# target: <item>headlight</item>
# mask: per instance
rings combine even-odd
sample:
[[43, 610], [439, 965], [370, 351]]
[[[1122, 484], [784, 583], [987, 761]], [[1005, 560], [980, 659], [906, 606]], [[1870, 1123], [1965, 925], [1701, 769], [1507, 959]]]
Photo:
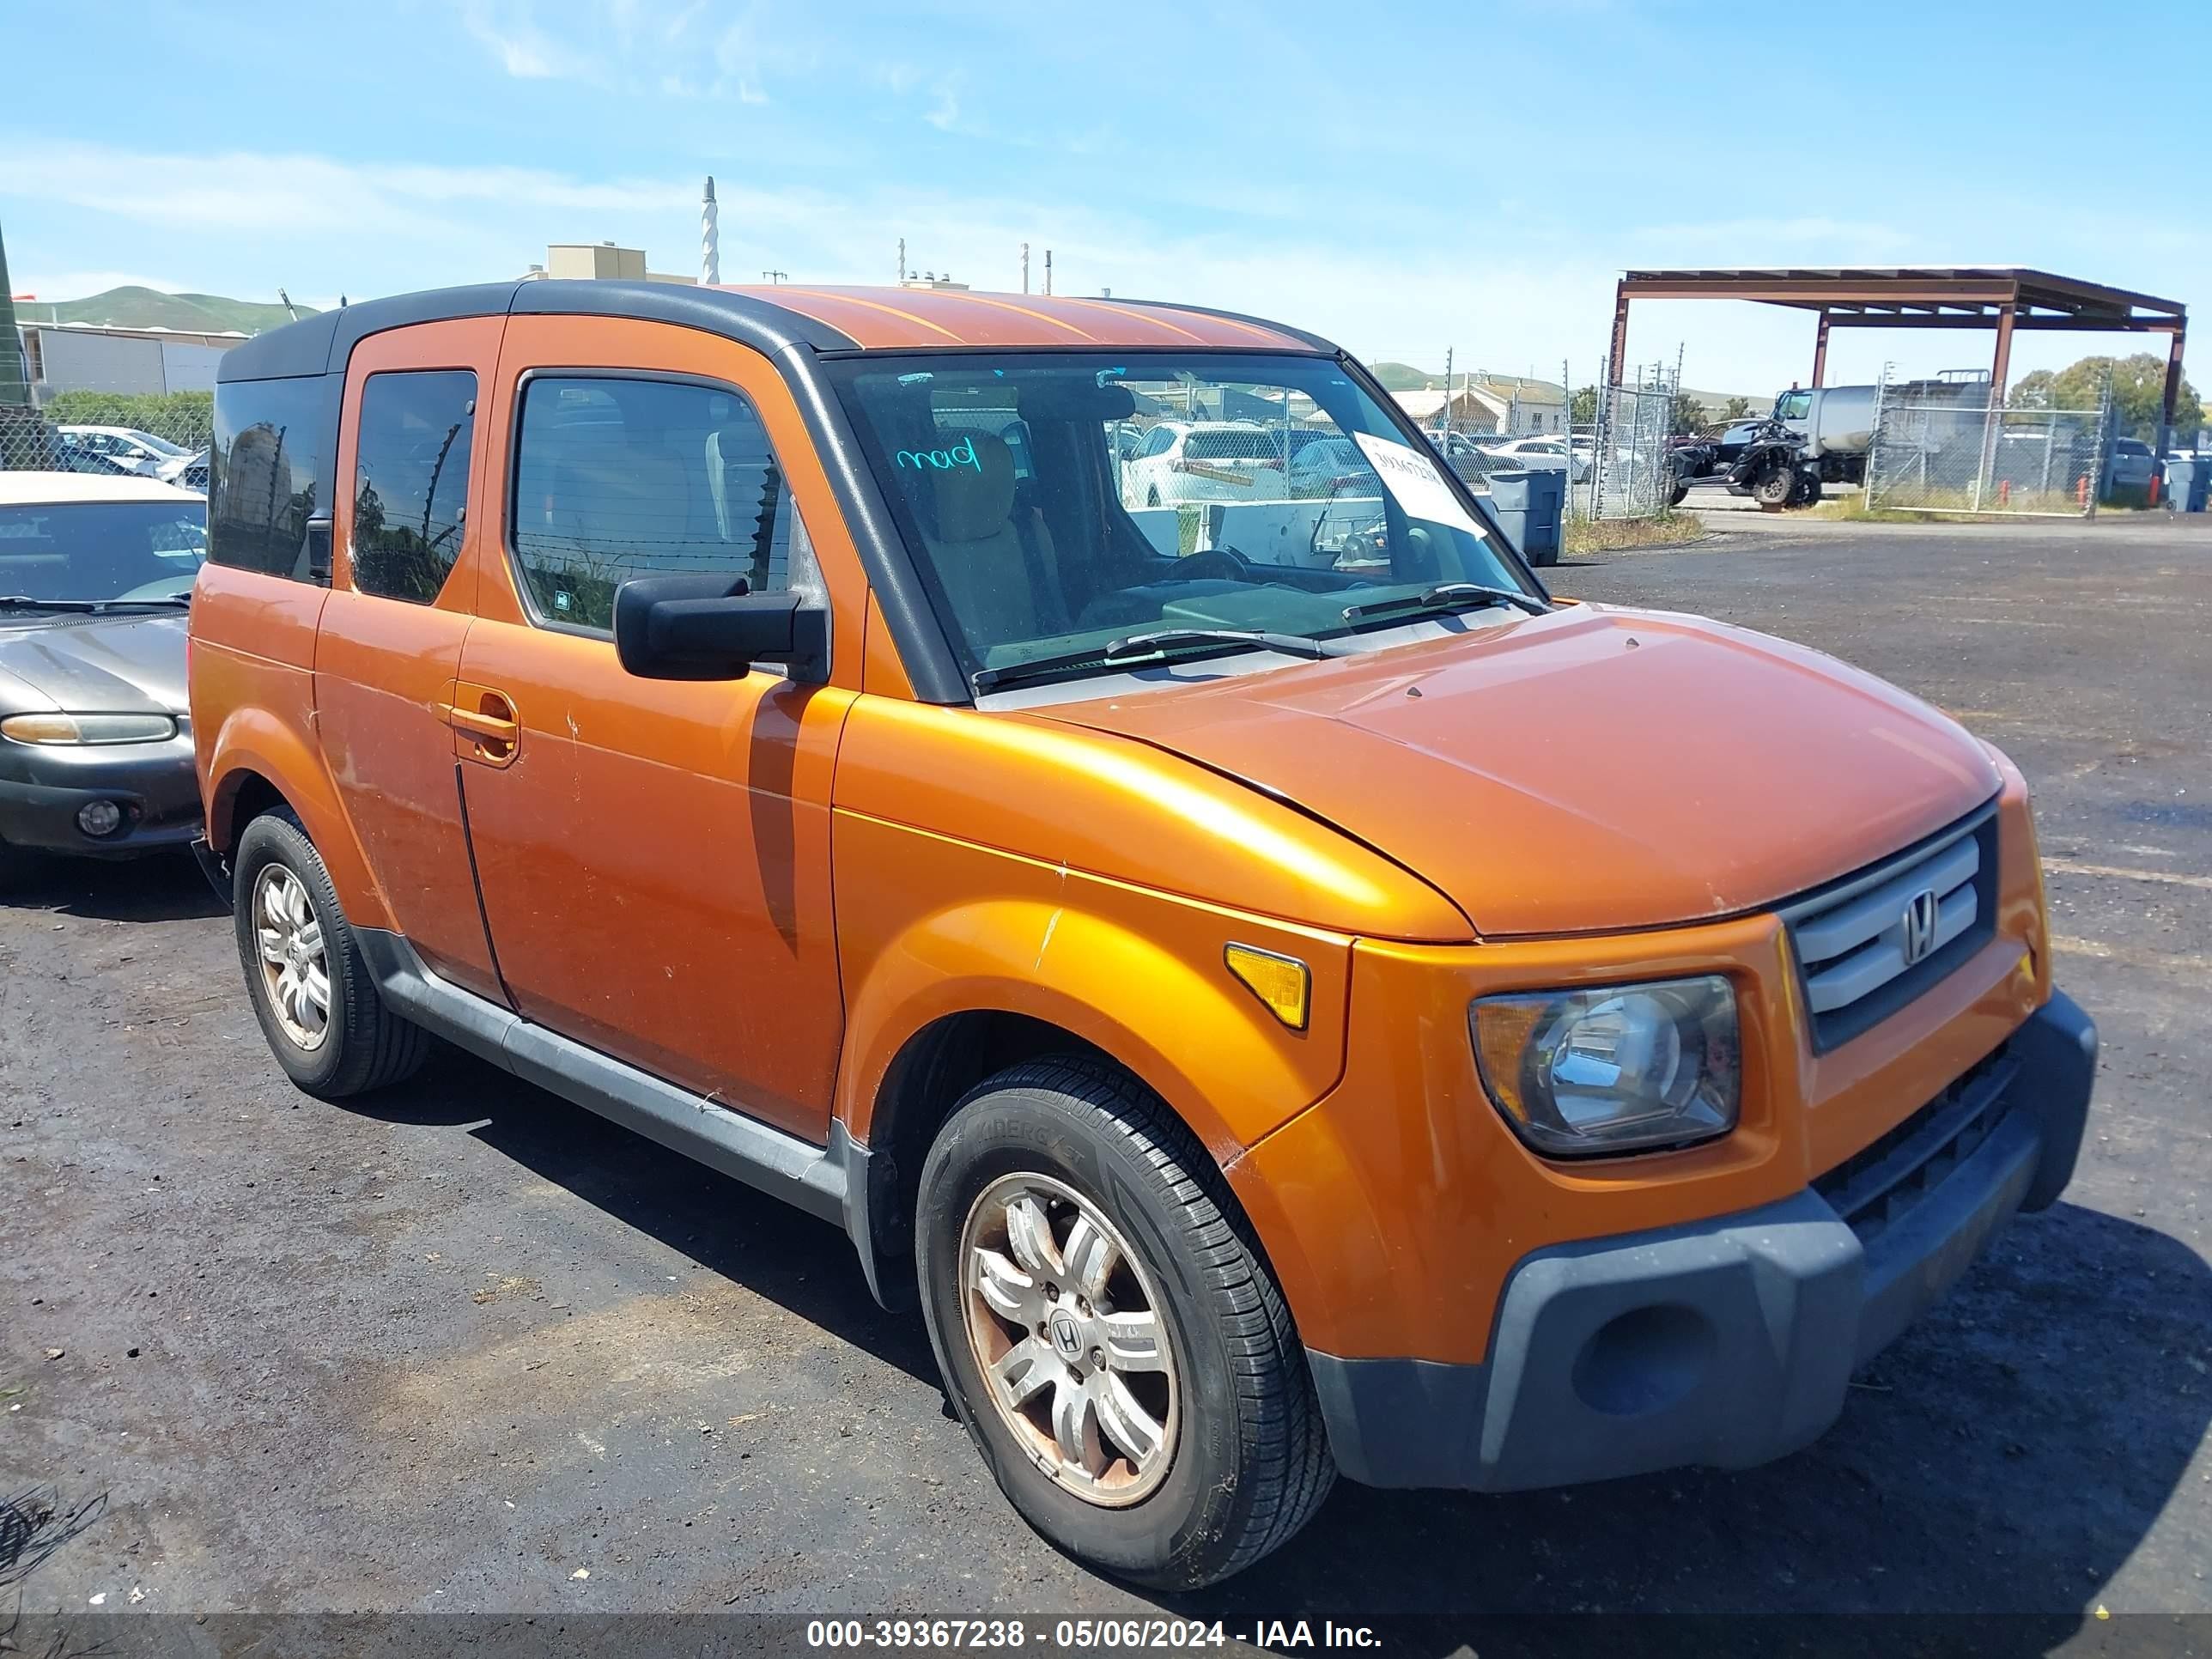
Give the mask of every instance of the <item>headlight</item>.
[[1725, 977], [1706, 976], [1580, 990], [1504, 995], [1477, 1000], [1469, 1018], [1482, 1081], [1494, 1104], [1525, 1143], [1543, 1154], [1573, 1157], [1684, 1146], [1727, 1133], [1737, 1121], [1740, 1100], [1740, 1047], [1735, 999]]
[[63, 745], [106, 744], [163, 741], [177, 735], [177, 720], [167, 714], [52, 713], [17, 714], [0, 720], [0, 736], [23, 744]]

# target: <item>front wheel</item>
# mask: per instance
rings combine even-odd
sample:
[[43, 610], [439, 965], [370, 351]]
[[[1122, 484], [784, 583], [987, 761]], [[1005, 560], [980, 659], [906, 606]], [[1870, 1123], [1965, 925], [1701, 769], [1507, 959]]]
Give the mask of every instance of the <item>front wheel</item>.
[[386, 1006], [314, 846], [292, 813], [279, 809], [254, 818], [240, 836], [234, 865], [236, 940], [255, 1012], [273, 1054], [297, 1086], [325, 1099], [338, 1099], [401, 1081], [421, 1067], [429, 1051], [429, 1035]]
[[1127, 1076], [1091, 1060], [1069, 1058], [1024, 1064], [985, 1081], [954, 1110], [924, 1161], [917, 1206], [916, 1243], [924, 1314], [953, 1405], [1009, 1500], [1051, 1542], [1096, 1567], [1163, 1589], [1194, 1589], [1230, 1577], [1289, 1540], [1320, 1506], [1335, 1474], [1304, 1358], [1282, 1296], [1209, 1157], [1164, 1104]]
[[1777, 463], [1762, 471], [1752, 486], [1753, 497], [1763, 509], [1778, 510], [1790, 503], [1799, 489], [1797, 473], [1792, 469]]

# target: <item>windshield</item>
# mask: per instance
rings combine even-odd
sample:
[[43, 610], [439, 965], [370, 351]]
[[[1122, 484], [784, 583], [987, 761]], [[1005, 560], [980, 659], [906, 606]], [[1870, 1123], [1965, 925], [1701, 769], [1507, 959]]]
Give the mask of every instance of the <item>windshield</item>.
[[48, 600], [112, 601], [170, 599], [188, 592], [206, 551], [205, 508], [201, 502], [185, 498], [176, 501], [105, 501], [0, 506], [0, 596]]
[[1208, 647], [1192, 629], [1347, 641], [1416, 617], [1492, 602], [1431, 595], [1449, 583], [1529, 592], [1510, 554], [1497, 546], [1427, 453], [1409, 444], [1397, 423], [1335, 363], [1323, 358], [1243, 354], [969, 353], [845, 360], [833, 367], [866, 455], [969, 672], [1001, 684], [1024, 664], [1066, 664], [1122, 640], [1168, 629], [1193, 650]]

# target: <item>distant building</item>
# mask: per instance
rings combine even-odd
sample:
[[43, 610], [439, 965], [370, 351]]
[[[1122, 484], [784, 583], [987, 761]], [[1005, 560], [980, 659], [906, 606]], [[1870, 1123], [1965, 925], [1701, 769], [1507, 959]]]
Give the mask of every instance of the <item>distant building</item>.
[[1455, 385], [1449, 396], [1437, 385], [1392, 393], [1395, 399], [1417, 423], [1425, 427], [1443, 426], [1448, 400], [1450, 427], [1458, 431], [1513, 437], [1565, 432], [1568, 425], [1569, 405], [1565, 390], [1551, 383], [1517, 377], [1501, 377], [1477, 372], [1464, 378], [1455, 376]]
[[64, 391], [161, 394], [179, 392], [213, 392], [217, 363], [228, 349], [248, 337], [240, 332], [197, 332], [70, 323], [58, 324], [19, 320], [33, 401], [40, 405]]
[[1471, 388], [1499, 411], [1498, 429], [1515, 436], [1565, 432], [1568, 428], [1570, 404], [1565, 389], [1555, 384], [1534, 379], [1497, 375], [1477, 371]]
[[967, 291], [971, 285], [951, 279], [948, 274], [941, 276], [933, 272], [902, 278], [897, 285], [902, 289], [942, 291]]
[[1503, 433], [1501, 419], [1505, 412], [1504, 405], [1487, 397], [1474, 386], [1463, 386], [1448, 395], [1441, 387], [1431, 386], [1392, 392], [1393, 398], [1415, 423], [1426, 428], [1445, 426], [1449, 403], [1449, 424], [1457, 431], [1486, 434]]
[[646, 254], [642, 250], [620, 247], [610, 240], [597, 243], [549, 245], [545, 264], [529, 267], [522, 280], [562, 279], [646, 281], [696, 286], [696, 277], [647, 270]]

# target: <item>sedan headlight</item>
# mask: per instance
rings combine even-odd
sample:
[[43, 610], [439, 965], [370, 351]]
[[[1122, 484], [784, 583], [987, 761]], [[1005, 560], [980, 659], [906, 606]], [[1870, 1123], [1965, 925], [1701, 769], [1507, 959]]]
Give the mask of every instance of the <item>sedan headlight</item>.
[[1523, 1141], [1546, 1156], [1577, 1157], [1679, 1146], [1725, 1133], [1736, 1124], [1740, 1102], [1740, 1045], [1735, 997], [1724, 976], [1702, 976], [1595, 988], [1495, 996], [1474, 1002], [1470, 1019], [1481, 1079], [1493, 1103]]
[[176, 736], [179, 727], [175, 718], [167, 714], [49, 713], [17, 714], [0, 720], [0, 736], [23, 744], [51, 745], [112, 744], [163, 741]]

